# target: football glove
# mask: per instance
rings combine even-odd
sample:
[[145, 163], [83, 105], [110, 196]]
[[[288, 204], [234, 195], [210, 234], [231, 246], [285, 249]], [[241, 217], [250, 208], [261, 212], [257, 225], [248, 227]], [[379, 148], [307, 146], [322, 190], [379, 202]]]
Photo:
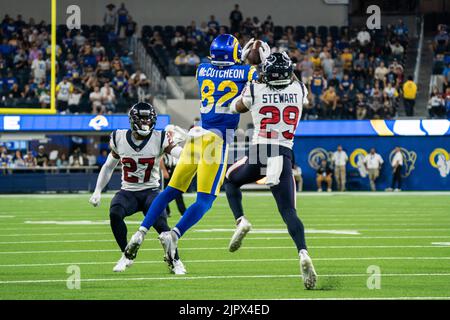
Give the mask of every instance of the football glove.
[[101, 201], [101, 195], [100, 193], [94, 192], [90, 198], [89, 201], [90, 205], [91, 204], [95, 207], [99, 206]]
[[271, 52], [270, 46], [265, 42], [263, 41], [261, 41], [261, 45], [258, 50], [259, 50], [260, 58], [262, 63], [264, 63], [266, 59], [270, 56]]
[[245, 45], [243, 49], [242, 50], [241, 57], [241, 61], [245, 61], [247, 57], [250, 52], [253, 45], [255, 41], [254, 38], [251, 38]]

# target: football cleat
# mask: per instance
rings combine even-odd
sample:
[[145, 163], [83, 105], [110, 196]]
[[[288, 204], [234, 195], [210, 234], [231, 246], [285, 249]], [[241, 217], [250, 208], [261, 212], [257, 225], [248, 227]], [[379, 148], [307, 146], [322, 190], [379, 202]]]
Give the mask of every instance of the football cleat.
[[178, 238], [174, 231], [166, 231], [168, 232], [163, 232], [159, 235], [158, 239], [159, 239], [164, 249], [165, 253], [165, 257], [166, 263], [168, 259], [172, 264], [175, 259], [175, 257], [177, 249]]
[[315, 286], [317, 278], [317, 274], [315, 270], [311, 259], [309, 256], [308, 252], [305, 250], [301, 250], [299, 254], [300, 260], [300, 267], [302, 275], [305, 288], [309, 290], [313, 289]]
[[177, 259], [179, 260], [173, 260], [172, 262], [173, 266], [171, 270], [172, 273], [176, 275], [183, 275], [187, 273], [187, 272], [184, 265], [181, 260]]
[[144, 240], [145, 236], [144, 232], [139, 230], [132, 236], [130, 240], [125, 249], [124, 254], [127, 259], [133, 260], [136, 258], [138, 251]]
[[123, 254], [113, 269], [113, 272], [123, 272], [128, 268], [132, 266], [133, 262], [133, 260], [127, 259], [124, 254]]
[[241, 217], [238, 221], [238, 224], [229, 244], [229, 252], [233, 252], [239, 249], [242, 244], [242, 242], [247, 233], [251, 230], [252, 225], [250, 223], [245, 217]]

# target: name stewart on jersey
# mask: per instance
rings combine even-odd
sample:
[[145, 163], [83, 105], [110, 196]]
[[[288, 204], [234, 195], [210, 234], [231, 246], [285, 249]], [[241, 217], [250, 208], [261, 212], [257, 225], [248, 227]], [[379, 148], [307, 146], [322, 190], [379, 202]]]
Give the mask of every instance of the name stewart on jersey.
[[227, 79], [231, 78], [235, 80], [240, 79], [247, 79], [246, 74], [246, 70], [242, 69], [229, 69], [221, 70], [216, 68], [210, 67], [200, 67], [198, 71], [198, 76], [203, 77], [221, 78], [225, 78]]
[[298, 94], [296, 93], [267, 93], [262, 95], [262, 103], [298, 103]]

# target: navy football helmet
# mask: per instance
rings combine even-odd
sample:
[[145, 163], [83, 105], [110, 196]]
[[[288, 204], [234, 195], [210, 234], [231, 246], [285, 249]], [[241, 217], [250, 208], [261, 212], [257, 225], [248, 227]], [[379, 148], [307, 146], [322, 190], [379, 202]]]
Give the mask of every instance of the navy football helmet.
[[129, 112], [129, 119], [132, 131], [137, 133], [141, 136], [147, 136], [152, 133], [155, 127], [157, 119], [157, 114], [154, 107], [150, 104], [145, 102], [140, 102], [134, 105], [133, 105]]
[[262, 81], [272, 86], [284, 86], [289, 85], [292, 81], [293, 68], [293, 64], [291, 60], [287, 54], [285, 52], [281, 53], [274, 53], [269, 56], [264, 62], [262, 66]]

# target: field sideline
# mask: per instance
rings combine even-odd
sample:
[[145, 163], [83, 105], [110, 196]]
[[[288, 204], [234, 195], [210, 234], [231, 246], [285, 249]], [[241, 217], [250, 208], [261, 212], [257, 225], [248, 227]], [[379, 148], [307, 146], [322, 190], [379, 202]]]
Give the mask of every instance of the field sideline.
[[[228, 253], [227, 246], [235, 225], [225, 197], [221, 195], [205, 218], [180, 241], [180, 253], [189, 273], [181, 277], [170, 275], [162, 259], [162, 250], [154, 232], [148, 236], [133, 267], [121, 274], [112, 273], [112, 268], [120, 255], [109, 227], [108, 208], [112, 194], [106, 194], [99, 208], [92, 208], [87, 201], [90, 195], [0, 195], [0, 299], [351, 299], [450, 299], [450, 193], [443, 192], [361, 193], [300, 193], [297, 200], [299, 215], [305, 224], [309, 249], [319, 275], [318, 288], [312, 291], [304, 290], [300, 277], [296, 251], [269, 193], [245, 193], [244, 204], [247, 216], [255, 227], [237, 253]], [[67, 289], [68, 266], [79, 268], [81, 275], [81, 289]], [[370, 276], [367, 269], [381, 271], [380, 289], [369, 289], [367, 283]], [[128, 218], [129, 236], [136, 230], [143, 215], [138, 214]], [[180, 216], [174, 209], [168, 224], [174, 225]], [[188, 195], [186, 202], [191, 203], [194, 196]]]

